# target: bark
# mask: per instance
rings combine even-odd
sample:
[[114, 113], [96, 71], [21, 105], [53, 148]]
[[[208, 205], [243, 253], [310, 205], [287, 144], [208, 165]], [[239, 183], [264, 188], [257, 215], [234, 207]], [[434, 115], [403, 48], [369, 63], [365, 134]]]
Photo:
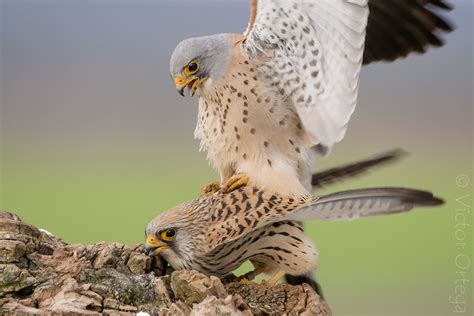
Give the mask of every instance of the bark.
[[170, 271], [162, 261], [146, 256], [141, 245], [127, 245], [116, 243], [99, 243], [91, 245], [74, 244], [70, 245], [47, 232], [23, 222], [14, 214], [0, 211], [0, 314], [35, 313], [125, 314], [143, 312], [162, 315], [277, 315], [285, 314], [296, 315], [331, 315], [328, 306], [308, 285], [294, 286], [283, 284], [272, 286], [247, 282], [240, 282], [233, 277], [223, 281], [215, 277], [208, 277], [196, 271]]

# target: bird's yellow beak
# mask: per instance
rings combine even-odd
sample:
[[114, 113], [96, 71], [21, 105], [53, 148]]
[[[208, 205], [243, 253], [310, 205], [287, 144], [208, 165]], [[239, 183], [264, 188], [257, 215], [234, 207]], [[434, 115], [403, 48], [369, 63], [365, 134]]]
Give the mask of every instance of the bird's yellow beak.
[[151, 255], [157, 255], [164, 250], [169, 248], [169, 246], [165, 243], [157, 239], [156, 237], [152, 236], [148, 236], [145, 243], [145, 248], [148, 254]]
[[177, 90], [180, 95], [184, 96], [184, 90], [187, 86], [189, 88], [190, 94], [191, 96], [195, 96], [194, 95], [199, 86], [200, 78], [198, 77], [190, 77], [186, 78], [182, 77], [176, 77], [174, 79], [176, 87]]

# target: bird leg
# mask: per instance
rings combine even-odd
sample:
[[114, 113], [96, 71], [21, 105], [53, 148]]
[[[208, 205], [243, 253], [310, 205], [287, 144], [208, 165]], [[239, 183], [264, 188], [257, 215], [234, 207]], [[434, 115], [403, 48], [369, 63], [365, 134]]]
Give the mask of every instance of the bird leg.
[[272, 285], [272, 286], [276, 284], [285, 274], [285, 272], [281, 270], [278, 270], [272, 275], [270, 279], [265, 282], [266, 283]]
[[216, 181], [209, 183], [202, 187], [201, 190], [201, 195], [211, 195], [218, 192], [221, 188], [221, 186], [220, 182]]
[[225, 193], [228, 193], [233, 191], [248, 184], [249, 178], [246, 174], [240, 173], [235, 175], [234, 175], [227, 180], [224, 184], [222, 188]]
[[245, 278], [249, 280], [252, 280], [259, 275], [265, 272], [265, 270], [263, 266], [259, 266], [254, 269], [254, 270], [249, 272], [244, 275]]
[[257, 267], [254, 270], [247, 273], [243, 275], [242, 279], [239, 282], [243, 285], [249, 284], [250, 282], [251, 281], [255, 279], [255, 277], [265, 272], [265, 269], [261, 266]]

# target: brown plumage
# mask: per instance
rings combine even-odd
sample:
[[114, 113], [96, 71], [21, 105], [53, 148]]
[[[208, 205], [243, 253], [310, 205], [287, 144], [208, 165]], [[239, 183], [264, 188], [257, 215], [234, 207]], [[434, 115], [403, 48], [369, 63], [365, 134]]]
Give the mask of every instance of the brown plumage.
[[213, 195], [203, 196], [161, 214], [149, 223], [146, 230], [147, 238], [146, 246], [152, 255], [160, 254], [174, 269], [194, 269], [209, 275], [223, 277], [231, 273], [245, 261], [250, 260], [254, 265], [259, 273], [269, 273], [281, 270], [290, 275], [304, 275], [310, 273], [315, 268], [317, 260], [317, 251], [311, 240], [305, 235], [300, 225], [294, 222], [317, 219], [350, 220], [357, 218], [408, 211], [416, 207], [424, 207], [440, 205], [444, 202], [428, 192], [401, 188], [379, 188], [354, 190], [336, 193], [320, 197], [292, 198], [262, 191], [256, 188], [244, 187], [230, 193], [219, 192]]

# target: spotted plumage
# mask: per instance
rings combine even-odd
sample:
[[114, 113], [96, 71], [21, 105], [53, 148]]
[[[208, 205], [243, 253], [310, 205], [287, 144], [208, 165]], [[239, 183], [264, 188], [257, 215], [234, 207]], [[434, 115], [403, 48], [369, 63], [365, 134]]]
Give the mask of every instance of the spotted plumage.
[[316, 266], [318, 253], [312, 241], [305, 235], [301, 225], [295, 222], [315, 219], [348, 220], [363, 217], [407, 211], [415, 207], [434, 206], [443, 203], [429, 192], [397, 188], [382, 188], [355, 190], [336, 193], [321, 197], [304, 197], [294, 198], [263, 191], [253, 187], [244, 187], [230, 193], [219, 192], [213, 195], [203, 195], [192, 201], [181, 205], [161, 214], [149, 223], [146, 230], [147, 238], [146, 246], [152, 255], [160, 254], [175, 269], [194, 269], [209, 275], [223, 277], [231, 273], [245, 261], [250, 260], [261, 273], [269, 273], [281, 270], [290, 275], [302, 275], [310, 273]]
[[[287, 106], [272, 87], [268, 87], [263, 81], [259, 81], [258, 77], [247, 79], [243, 74], [250, 73], [253, 66], [243, 53], [240, 44], [230, 59], [231, 67], [239, 71], [235, 74], [231, 72], [223, 76], [222, 84], [211, 85], [204, 83], [205, 88], [200, 91], [199, 109], [200, 114], [194, 135], [201, 140], [201, 149], [207, 151], [209, 160], [220, 172], [222, 182], [229, 179], [232, 175], [242, 173], [251, 175], [250, 182], [260, 188], [277, 192], [307, 192], [306, 186], [301, 184], [299, 178], [305, 178], [305, 183], [309, 183], [311, 168], [310, 164], [312, 153], [304, 144], [304, 130], [297, 128], [301, 123], [296, 112]], [[233, 75], [241, 81], [231, 85], [224, 82], [234, 82]], [[259, 179], [275, 179], [270, 184]], [[240, 37], [235, 41], [242, 41]]]
[[[361, 65], [380, 60], [392, 60], [413, 51], [423, 52], [428, 45], [440, 45], [441, 41], [435, 33], [438, 29], [450, 31], [449, 25], [429, 8], [428, 3], [447, 8], [442, 0], [409, 0], [405, 1], [383, 0], [253, 0], [249, 29], [244, 35], [232, 34], [221, 34], [185, 40], [178, 45], [171, 58], [170, 72], [180, 93], [187, 87], [194, 93], [199, 91], [199, 113], [195, 136], [200, 139], [201, 149], [206, 151], [211, 164], [219, 171], [222, 184], [237, 174], [248, 174], [250, 184], [264, 190], [289, 195], [308, 195], [311, 188], [311, 171], [315, 149], [326, 153], [331, 146], [342, 139], [356, 104]], [[381, 22], [390, 17], [389, 29]], [[383, 47], [391, 48], [384, 52]]]

